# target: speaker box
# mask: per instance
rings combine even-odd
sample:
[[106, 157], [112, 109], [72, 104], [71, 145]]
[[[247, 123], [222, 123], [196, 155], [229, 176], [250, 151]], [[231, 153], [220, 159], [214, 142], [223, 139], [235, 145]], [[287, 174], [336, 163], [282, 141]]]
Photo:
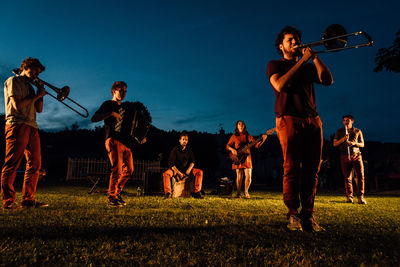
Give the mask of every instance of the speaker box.
[[162, 173], [160, 172], [147, 172], [146, 174], [146, 178], [144, 188], [144, 194], [147, 195], [163, 195], [163, 184]]

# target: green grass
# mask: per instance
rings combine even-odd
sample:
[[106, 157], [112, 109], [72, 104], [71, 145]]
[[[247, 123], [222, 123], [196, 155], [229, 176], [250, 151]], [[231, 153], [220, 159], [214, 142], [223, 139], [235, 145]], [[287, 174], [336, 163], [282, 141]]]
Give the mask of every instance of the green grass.
[[326, 195], [318, 194], [316, 200], [316, 218], [327, 231], [320, 233], [293, 233], [286, 230], [286, 210], [280, 192], [253, 192], [250, 200], [227, 199], [216, 196], [206, 196], [205, 200], [189, 199], [164, 200], [159, 196], [135, 197], [133, 188], [126, 188], [127, 193], [124, 198], [128, 205], [122, 208], [114, 208], [106, 206], [106, 196], [99, 194], [87, 195], [88, 188], [67, 186], [38, 188], [37, 199], [50, 203], [51, 207], [44, 209], [26, 209], [15, 211], [1, 211], [0, 216], [0, 265], [47, 265], [106, 266], [115, 265], [126, 266], [149, 265], [218, 265], [229, 266], [246, 265], [341, 266], [400, 265], [400, 197], [386, 196], [367, 196], [368, 205], [346, 204], [344, 195]]

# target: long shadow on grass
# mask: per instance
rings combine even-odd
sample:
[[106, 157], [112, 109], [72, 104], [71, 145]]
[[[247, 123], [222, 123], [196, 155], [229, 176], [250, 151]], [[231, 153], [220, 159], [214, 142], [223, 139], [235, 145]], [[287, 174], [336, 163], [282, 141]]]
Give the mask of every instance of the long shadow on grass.
[[[314, 249], [323, 246], [327, 252], [331, 250], [341, 254], [348, 253], [349, 248], [354, 253], [362, 254], [367, 258], [371, 257], [371, 248], [377, 251], [384, 251], [387, 257], [398, 257], [397, 250], [400, 245], [400, 235], [394, 231], [372, 233], [369, 229], [348, 227], [339, 232], [340, 226], [322, 233], [288, 232], [285, 226], [280, 223], [269, 224], [227, 225], [190, 227], [178, 226], [155, 227], [98, 225], [90, 227], [77, 225], [73, 227], [40, 225], [35, 227], [21, 228], [3, 227], [0, 232], [3, 240], [17, 240], [21, 242], [31, 242], [32, 240], [70, 242], [76, 242], [84, 244], [95, 242], [119, 242], [123, 240], [138, 242], [142, 244], [151, 244], [152, 249], [156, 248], [161, 249], [176, 244], [184, 250], [188, 241], [200, 249], [204, 247], [211, 246], [215, 248], [221, 248], [227, 245], [241, 247], [247, 249], [258, 247], [280, 249], [286, 251], [299, 246], [308, 253], [315, 253]], [[350, 240], [352, 244], [350, 248], [346, 245]]]
[[184, 227], [180, 226], [152, 227], [120, 226], [112, 227], [108, 226], [87, 227], [75, 226], [77, 227], [53, 226], [43, 226], [20, 229], [16, 229], [11, 227], [3, 227], [0, 232], [3, 239], [26, 240], [36, 239], [45, 240], [55, 240], [62, 239], [87, 241], [99, 239], [112, 240], [130, 239], [137, 240], [148, 240], [154, 238], [164, 238], [169, 236], [178, 239], [185, 239], [188, 237], [197, 237], [202, 236], [208, 239], [218, 239], [218, 236], [230, 239], [240, 239], [246, 243], [246, 239], [250, 242], [260, 237], [260, 229], [264, 228], [266, 233], [285, 231], [281, 224], [264, 226], [256, 225], [252, 226], [234, 225], [205, 226], [203, 227]]
[[73, 227], [63, 226], [58, 225], [54, 226], [43, 225], [18, 229], [6, 226], [2, 227], [0, 233], [3, 239], [7, 239], [28, 240], [35, 238], [44, 240], [63, 239], [88, 240], [94, 240], [99, 238], [110, 239], [122, 239], [126, 238], [139, 239], [152, 236], [207, 236], [212, 239], [221, 236], [236, 239], [238, 238], [251, 241], [263, 239], [276, 239], [289, 241], [324, 240], [328, 239], [334, 242], [338, 241], [338, 245], [343, 246], [342, 242], [355, 238], [359, 241], [373, 240], [378, 241], [390, 240], [390, 243], [397, 243], [396, 247], [400, 246], [400, 234], [396, 233], [396, 230], [384, 232], [372, 232], [368, 229], [348, 226], [344, 229], [338, 226], [331, 225], [335, 229], [329, 229], [325, 232], [314, 233], [304, 232], [289, 232], [284, 224], [278, 223], [261, 225], [259, 224], [253, 225], [249, 224], [245, 225], [238, 225], [234, 224], [213, 226], [167, 226], [163, 227], [145, 226], [113, 226], [109, 225], [83, 226], [77, 225]]

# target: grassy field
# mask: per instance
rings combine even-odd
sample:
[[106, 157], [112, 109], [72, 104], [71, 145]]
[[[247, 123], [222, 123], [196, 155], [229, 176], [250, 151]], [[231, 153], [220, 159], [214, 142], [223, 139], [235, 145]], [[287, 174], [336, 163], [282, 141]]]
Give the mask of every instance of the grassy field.
[[206, 196], [205, 200], [187, 199], [164, 200], [158, 196], [136, 197], [134, 188], [127, 188], [124, 197], [128, 205], [122, 208], [107, 207], [105, 196], [100, 194], [87, 195], [88, 188], [71, 186], [57, 186], [52, 187], [39, 187], [36, 199], [50, 203], [51, 207], [44, 209], [26, 209], [15, 211], [0, 211], [0, 266], [17, 265], [53, 265], [106, 266], [115, 265], [126, 266], [149, 265], [211, 265], [216, 266], [256, 265], [349, 266], [368, 266], [377, 264], [379, 266], [400, 266], [400, 196], [367, 196], [368, 205], [346, 204], [343, 195], [318, 194], [316, 200], [316, 218], [327, 231], [320, 233], [293, 233], [286, 230], [285, 210], [280, 192], [253, 192], [251, 200], [222, 198], [217, 196]]

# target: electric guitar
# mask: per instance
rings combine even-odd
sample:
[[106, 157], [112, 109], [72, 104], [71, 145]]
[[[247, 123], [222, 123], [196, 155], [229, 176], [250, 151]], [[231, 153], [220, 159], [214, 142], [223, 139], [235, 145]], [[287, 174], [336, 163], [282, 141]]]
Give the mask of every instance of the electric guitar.
[[[229, 157], [234, 165], [239, 165], [244, 163], [246, 159], [249, 154], [249, 149], [261, 141], [262, 141], [263, 137], [262, 135], [254, 141], [247, 144], [248, 143], [242, 143], [240, 146], [236, 151], [237, 151], [237, 155], [233, 155], [233, 153], [231, 152], [229, 153]], [[272, 135], [276, 130], [276, 128], [272, 128], [272, 129], [267, 130], [266, 134], [268, 135]]]

